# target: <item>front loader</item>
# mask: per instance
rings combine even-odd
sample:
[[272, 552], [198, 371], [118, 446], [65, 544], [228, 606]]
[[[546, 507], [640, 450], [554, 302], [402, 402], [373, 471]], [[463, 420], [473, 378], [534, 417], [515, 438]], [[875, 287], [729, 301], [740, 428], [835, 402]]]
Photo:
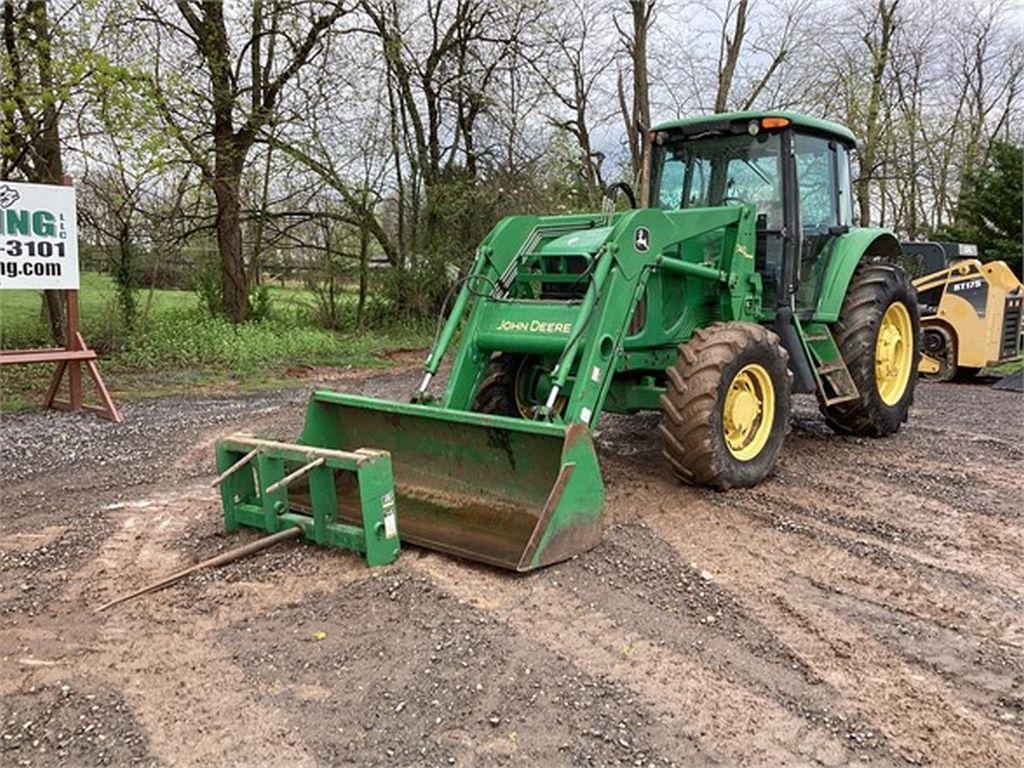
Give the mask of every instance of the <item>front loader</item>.
[[[422, 381], [406, 404], [328, 391], [314, 392], [298, 443], [269, 462], [252, 437], [223, 442], [218, 449], [223, 504], [229, 526], [246, 525], [273, 531], [298, 524], [307, 539], [374, 553], [397, 556], [397, 539], [521, 572], [573, 557], [599, 542], [604, 491], [592, 434], [603, 412], [662, 411], [659, 437], [669, 470], [683, 481], [720, 489], [751, 486], [772, 472], [788, 428], [791, 392], [815, 392], [827, 422], [843, 435], [882, 436], [896, 431], [908, 416], [919, 357], [919, 323], [913, 287], [903, 271], [887, 262], [900, 255], [899, 243], [889, 231], [853, 227], [849, 156], [855, 138], [842, 126], [793, 113], [749, 111], [663, 123], [649, 133], [646, 206], [624, 212], [505, 218], [482, 242], [426, 361]], [[358, 457], [367, 465], [388, 456], [394, 485], [366, 492]], [[451, 363], [442, 391], [433, 386], [445, 359]], [[323, 463], [334, 453], [351, 458], [349, 465]], [[390, 508], [398, 525], [383, 522]]]

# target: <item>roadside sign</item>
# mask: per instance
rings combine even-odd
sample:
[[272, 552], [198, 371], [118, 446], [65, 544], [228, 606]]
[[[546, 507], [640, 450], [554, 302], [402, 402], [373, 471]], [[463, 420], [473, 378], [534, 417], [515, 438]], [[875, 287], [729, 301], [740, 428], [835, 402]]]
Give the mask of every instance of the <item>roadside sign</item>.
[[79, 290], [78, 248], [75, 191], [72, 187], [0, 181], [0, 289], [46, 289]]

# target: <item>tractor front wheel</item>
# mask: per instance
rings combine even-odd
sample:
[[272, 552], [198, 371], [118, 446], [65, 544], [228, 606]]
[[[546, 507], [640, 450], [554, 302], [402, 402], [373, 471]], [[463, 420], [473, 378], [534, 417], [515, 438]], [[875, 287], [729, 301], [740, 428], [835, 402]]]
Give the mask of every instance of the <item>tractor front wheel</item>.
[[855, 400], [820, 407], [827, 422], [836, 432], [863, 437], [880, 437], [896, 432], [907, 419], [915, 388], [920, 357], [920, 324], [916, 293], [908, 275], [900, 268], [885, 264], [865, 263], [859, 266], [852, 277], [838, 320], [832, 327], [838, 347], [860, 394]]
[[[474, 400], [473, 410], [477, 412], [508, 416], [525, 419], [534, 419], [541, 402], [538, 396], [539, 380], [544, 373], [537, 356], [509, 353], [502, 353], [494, 356], [490, 362]], [[566, 406], [566, 398], [560, 396], [555, 405], [555, 410], [559, 412]]]
[[791, 380], [787, 354], [774, 333], [759, 325], [739, 322], [715, 323], [698, 331], [690, 341], [680, 346], [677, 361], [668, 371], [668, 382], [661, 400], [663, 419], [659, 428], [663, 438], [663, 452], [676, 476], [688, 483], [722, 489], [754, 486], [772, 471], [789, 427]]
[[494, 357], [491, 361], [475, 398], [473, 410], [478, 412], [517, 417], [525, 417], [520, 411], [520, 404], [516, 395], [519, 373], [525, 361], [524, 355], [502, 354]]

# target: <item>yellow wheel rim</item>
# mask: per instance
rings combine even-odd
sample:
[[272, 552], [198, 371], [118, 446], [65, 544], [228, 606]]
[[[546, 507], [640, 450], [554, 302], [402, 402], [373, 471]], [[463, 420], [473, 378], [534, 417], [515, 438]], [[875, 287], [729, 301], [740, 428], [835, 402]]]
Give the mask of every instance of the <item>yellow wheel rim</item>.
[[775, 412], [775, 394], [771, 379], [766, 369], [758, 364], [748, 364], [737, 373], [730, 384], [723, 403], [723, 426], [726, 445], [733, 457], [741, 461], [751, 460], [761, 452], [770, 437]]
[[912, 371], [913, 343], [913, 333], [910, 315], [905, 305], [900, 302], [894, 302], [888, 307], [881, 320], [875, 347], [875, 378], [877, 390], [882, 401], [887, 405], [896, 405], [905, 393]]

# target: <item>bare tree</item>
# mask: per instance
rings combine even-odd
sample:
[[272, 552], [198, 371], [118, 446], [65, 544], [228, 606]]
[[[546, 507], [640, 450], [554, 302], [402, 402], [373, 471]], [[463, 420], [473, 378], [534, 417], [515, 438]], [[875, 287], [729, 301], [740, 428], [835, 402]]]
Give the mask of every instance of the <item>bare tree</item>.
[[615, 62], [611, 55], [601, 55], [601, 41], [596, 39], [596, 31], [607, 8], [580, 0], [571, 0], [553, 17], [543, 40], [549, 55], [538, 57], [531, 62], [554, 100], [553, 106], [545, 111], [551, 125], [571, 136], [577, 147], [579, 165], [587, 199], [595, 199], [603, 184], [601, 169], [604, 154], [596, 149], [592, 140], [592, 131], [599, 120], [595, 103], [600, 80]]
[[[724, 14], [719, 43], [717, 88], [714, 103], [714, 112], [723, 112], [727, 109], [734, 76], [747, 30], [749, 0], [737, 0], [735, 6], [731, 0], [727, 4]], [[730, 22], [732, 23], [732, 32], [728, 31]]]
[[879, 172], [880, 150], [883, 128], [883, 100], [886, 73], [891, 53], [892, 42], [898, 23], [897, 11], [900, 0], [878, 0], [875, 10], [869, 20], [862, 38], [869, 56], [869, 90], [859, 153], [859, 174], [854, 184], [859, 210], [859, 220], [864, 227], [871, 221], [871, 202], [870, 191], [872, 181]]
[[[223, 3], [216, 0], [174, 0], [183, 25], [174, 22], [164, 9], [147, 0], [139, 0], [146, 21], [160, 33], [186, 40], [196, 53], [208, 84], [208, 96], [193, 91], [183, 105], [175, 94], [181, 78], [169, 78], [154, 70], [151, 80], [153, 97], [170, 133], [180, 142], [214, 194], [217, 208], [215, 228], [221, 263], [223, 311], [235, 322], [247, 321], [251, 312], [249, 276], [244, 259], [241, 219], [241, 178], [251, 149], [264, 130], [273, 122], [283, 91], [322, 49], [323, 38], [350, 8], [339, 2], [324, 3], [306, 22], [306, 3], [253, 0], [241, 28], [230, 28]], [[209, 112], [199, 121], [196, 114], [202, 104], [209, 103]], [[212, 138], [212, 147], [207, 146], [206, 137]]]
[[630, 12], [630, 25], [624, 29], [616, 16], [615, 21], [621, 43], [625, 50], [632, 83], [632, 93], [631, 106], [627, 106], [623, 75], [620, 71], [617, 82], [620, 112], [625, 124], [634, 179], [638, 182], [643, 168], [644, 138], [643, 132], [651, 127], [650, 83], [648, 73], [648, 39], [654, 16], [655, 0], [629, 0]]
[[[28, 0], [21, 8], [12, 0], [4, 0], [3, 19], [4, 64], [3, 71], [3, 140], [0, 144], [0, 178], [23, 177], [26, 181], [45, 184], [61, 184], [64, 172], [59, 120], [62, 99], [58, 96], [59, 86], [55, 73], [54, 60], [55, 37], [46, 0]], [[64, 342], [64, 318], [60, 291], [43, 291], [52, 338], [58, 343]]]

